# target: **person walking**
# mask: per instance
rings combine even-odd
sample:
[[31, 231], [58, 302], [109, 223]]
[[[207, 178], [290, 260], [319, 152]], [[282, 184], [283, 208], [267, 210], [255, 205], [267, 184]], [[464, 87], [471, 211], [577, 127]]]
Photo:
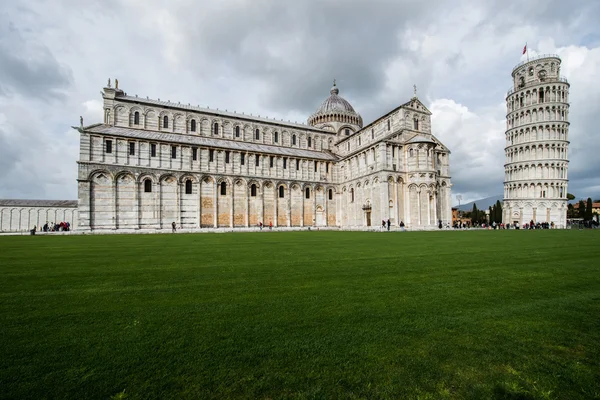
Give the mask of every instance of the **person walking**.
[[176, 231], [176, 222], [172, 222], [172, 233], [175, 233]]
[[390, 220], [388, 217], [387, 222], [387, 230], [390, 231], [390, 227], [391, 223], [390, 224]]

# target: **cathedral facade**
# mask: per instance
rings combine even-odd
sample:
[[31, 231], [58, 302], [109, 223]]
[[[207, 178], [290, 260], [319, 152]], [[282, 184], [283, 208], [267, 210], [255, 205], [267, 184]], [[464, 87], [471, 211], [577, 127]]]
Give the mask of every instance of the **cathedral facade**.
[[392, 227], [404, 225], [411, 229], [432, 229], [451, 222], [451, 185], [449, 167], [449, 150], [431, 133], [431, 113], [415, 95], [412, 99], [365, 126], [359, 113], [341, 96], [335, 82], [328, 97], [304, 125], [256, 116], [128, 95], [110, 82], [103, 90], [104, 119], [103, 123], [80, 127], [80, 152], [78, 164], [78, 230], [119, 230], [170, 229], [174, 222], [178, 228], [193, 230], [204, 228], [246, 228], [260, 225], [279, 227], [335, 227], [345, 229], [376, 227], [389, 220]]

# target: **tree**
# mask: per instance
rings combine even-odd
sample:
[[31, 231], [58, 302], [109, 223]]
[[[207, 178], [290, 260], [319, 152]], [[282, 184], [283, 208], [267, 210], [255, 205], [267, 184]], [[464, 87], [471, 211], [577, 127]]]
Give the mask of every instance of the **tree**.
[[471, 220], [472, 224], [475, 224], [477, 222], [478, 218], [478, 210], [476, 204], [477, 203], [474, 203], [471, 215]]
[[501, 224], [503, 216], [503, 212], [502, 205], [499, 200], [496, 203], [495, 208], [496, 206], [496, 222]]
[[567, 193], [567, 200], [571, 200], [575, 199], [575, 196], [573, 194], [569, 193]]
[[572, 204], [568, 204], [567, 209], [567, 217], [570, 218], [575, 218], [575, 213], [574, 206]]
[[593, 213], [592, 199], [588, 197], [587, 202], [585, 216], [585, 220], [589, 221], [592, 219]]
[[581, 218], [585, 219], [586, 206], [584, 201], [582, 200], [579, 201], [578, 217]]

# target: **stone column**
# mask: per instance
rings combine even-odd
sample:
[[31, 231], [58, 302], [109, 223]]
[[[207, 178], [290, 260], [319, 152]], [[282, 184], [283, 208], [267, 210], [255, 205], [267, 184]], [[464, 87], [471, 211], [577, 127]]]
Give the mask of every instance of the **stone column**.
[[[91, 230], [91, 221], [92, 217], [91, 212], [91, 195], [92, 197], [91, 188], [91, 182], [88, 180], [78, 180], [78, 203], [77, 212], [79, 213], [78, 218], [78, 226], [73, 228], [84, 230]], [[38, 227], [39, 225], [39, 212], [38, 215]], [[0, 228], [2, 226], [0, 220]]]
[[216, 179], [213, 178], [214, 183], [213, 184], [214, 189], [213, 198], [213, 204], [214, 202], [213, 211], [213, 224], [214, 228], [218, 228], [218, 192], [219, 186]]
[[418, 225], [421, 225], [421, 196], [420, 198], [421, 189], [419, 186], [416, 191], [417, 191], [417, 201], [418, 221]]
[[287, 218], [288, 224], [287, 222], [288, 227], [291, 227], [292, 225], [291, 214], [292, 209], [292, 205], [291, 201], [292, 195], [291, 183], [289, 182], [287, 182], [288, 190], [288, 199], [287, 203], [288, 205], [287, 214]]
[[276, 186], [275, 184], [273, 189], [275, 193], [274, 194], [274, 203], [273, 208], [274, 206], [274, 217], [273, 226], [276, 227], [278, 226], [278, 215], [279, 189], [277, 185]]
[[[202, 219], [201, 221], [202, 215], [202, 181], [200, 178], [198, 181], [198, 198], [197, 219], [197, 228], [201, 228], [202, 226]], [[201, 154], [200, 149], [198, 152], [199, 156]]]
[[328, 194], [328, 188], [326, 187], [324, 187], [324, 199], [323, 210], [324, 226], [329, 226], [328, 219]]
[[436, 192], [433, 192], [433, 214], [434, 224], [436, 225], [438, 224], [437, 207], [437, 196]]
[[313, 200], [312, 209], [313, 209], [312, 213], [313, 219], [312, 225], [314, 228], [317, 224], [316, 223], [316, 212], [317, 194], [316, 187], [314, 187], [313, 191], [312, 189]]
[[264, 192], [265, 188], [264, 184], [261, 184], [260, 191], [260, 208], [261, 206], [260, 213], [260, 222], [264, 223], [263, 224], [263, 226], [265, 225], [264, 216]]
[[302, 187], [300, 188], [301, 194], [301, 211], [300, 226], [303, 227], [304, 227], [304, 209], [305, 191], [306, 187]]
[[234, 193], [234, 189], [235, 183], [232, 182], [230, 193], [231, 198], [230, 205], [230, 227], [233, 228], [234, 226], [234, 198], [235, 200]]
[[432, 214], [431, 216], [432, 200], [432, 194], [428, 192], [428, 201], [427, 205], [428, 205], [427, 211], [427, 215], [428, 225], [431, 225], [432, 223], [432, 218], [431, 220]]
[[112, 190], [112, 202], [111, 206], [112, 210], [111, 209], [112, 219], [112, 229], [117, 229], [118, 224], [117, 223], [117, 184], [116, 179], [113, 179], [111, 186]]
[[135, 190], [134, 199], [134, 213], [135, 215], [136, 225], [135, 229], [140, 229], [140, 194], [139, 195], [140, 188], [140, 184], [139, 180], [134, 178], [134, 186]]
[[250, 205], [250, 201], [251, 195], [250, 197], [251, 184], [249, 187], [247, 184], [246, 189], [246, 203], [245, 222], [245, 226], [248, 227], [249, 227], [249, 221]]
[[[381, 218], [380, 219], [387, 222], [387, 220], [389, 217], [389, 194], [387, 176], [386, 178], [382, 177], [379, 184], [380, 188], [379, 187], [380, 197], [380, 214]], [[373, 184], [372, 186], [372, 191], [376, 190]]]

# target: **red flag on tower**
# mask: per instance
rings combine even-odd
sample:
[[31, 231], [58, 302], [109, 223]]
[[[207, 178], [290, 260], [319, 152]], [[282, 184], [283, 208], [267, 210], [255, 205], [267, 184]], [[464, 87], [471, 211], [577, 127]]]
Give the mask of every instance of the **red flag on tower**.
[[527, 48], [527, 44], [526, 44], [523, 49], [523, 50], [522, 54], [526, 54]]

